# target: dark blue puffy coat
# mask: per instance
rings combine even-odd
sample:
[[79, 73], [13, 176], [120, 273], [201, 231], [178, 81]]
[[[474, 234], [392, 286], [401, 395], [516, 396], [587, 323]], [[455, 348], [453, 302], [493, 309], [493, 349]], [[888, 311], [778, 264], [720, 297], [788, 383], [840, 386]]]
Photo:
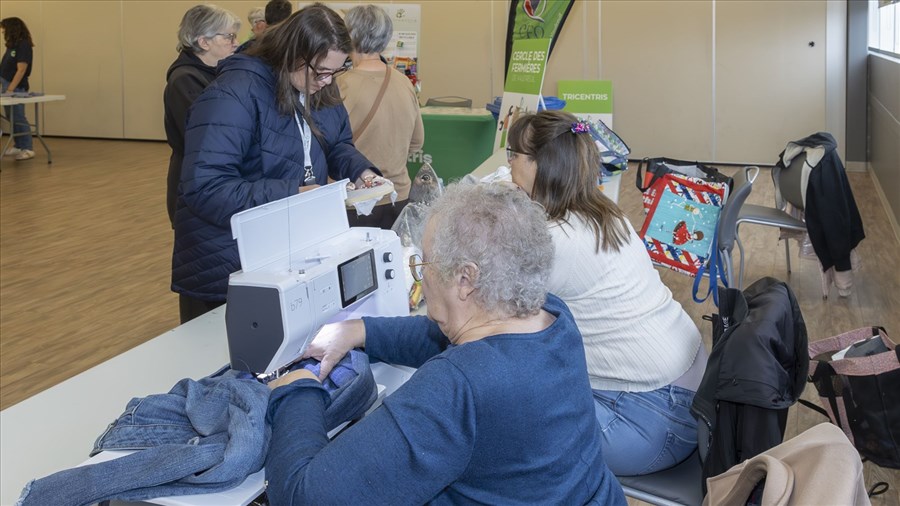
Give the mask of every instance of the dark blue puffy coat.
[[[225, 301], [229, 274], [240, 269], [238, 250], [231, 231], [230, 218], [235, 213], [298, 193], [303, 179], [304, 155], [299, 129], [293, 115], [281, 115], [277, 108], [275, 95], [276, 77], [271, 67], [254, 57], [239, 53], [220, 62], [217, 77], [194, 102], [190, 110], [185, 133], [185, 151], [174, 226], [175, 238], [172, 266], [172, 290], [194, 298], [210, 301]], [[326, 184], [329, 175], [336, 180], [348, 178], [353, 182], [367, 167], [378, 171], [353, 145], [350, 123], [344, 105], [340, 105], [310, 111], [328, 147], [324, 151], [314, 135], [312, 140], [311, 157], [317, 184]]]

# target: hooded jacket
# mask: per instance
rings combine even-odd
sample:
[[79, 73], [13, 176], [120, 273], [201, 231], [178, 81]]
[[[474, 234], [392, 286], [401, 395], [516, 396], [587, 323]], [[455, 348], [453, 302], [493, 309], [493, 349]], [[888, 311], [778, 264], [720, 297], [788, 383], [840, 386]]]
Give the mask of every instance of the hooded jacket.
[[[300, 130], [294, 116], [281, 114], [277, 107], [275, 91], [277, 80], [273, 69], [257, 57], [239, 53], [220, 62], [217, 77], [195, 101], [190, 110], [185, 135], [185, 150], [174, 225], [175, 237], [172, 266], [172, 291], [205, 301], [225, 301], [228, 277], [240, 268], [237, 246], [231, 232], [230, 219], [235, 213], [296, 194], [304, 179], [305, 162]], [[325, 185], [328, 178], [356, 180], [365, 169], [378, 170], [353, 146], [351, 128], [346, 110], [342, 104], [309, 110], [325, 146], [320, 145], [319, 136], [313, 135], [311, 141], [311, 164], [316, 184]], [[293, 226], [291, 233], [302, 233], [304, 227], [302, 223]]]
[[850, 253], [865, 237], [863, 225], [844, 167], [837, 153], [837, 144], [832, 135], [826, 132], [819, 132], [802, 139], [790, 142], [779, 156], [778, 164], [782, 169], [789, 166], [794, 157], [804, 152], [807, 152], [807, 162], [812, 168], [809, 173], [805, 196], [805, 219], [809, 236], [814, 250], [822, 265], [824, 272], [833, 267], [838, 271], [851, 271]]
[[713, 345], [702, 381], [690, 409], [703, 427], [709, 431], [709, 439], [700, 443], [709, 446], [703, 464], [704, 492], [706, 478], [720, 474], [734, 465], [782, 443], [788, 408], [796, 402], [805, 387], [809, 364], [807, 351], [808, 339], [805, 323], [795, 296], [787, 284], [769, 277], [756, 281], [742, 293], [736, 289], [728, 289], [721, 298], [721, 318], [728, 323], [723, 333], [714, 328]]
[[184, 154], [184, 138], [186, 118], [189, 108], [194, 101], [215, 77], [216, 68], [205, 64], [193, 51], [183, 50], [169, 68], [166, 75], [167, 83], [164, 92], [164, 124], [167, 142], [173, 151], [170, 158], [167, 181], [167, 209], [170, 221], [174, 224], [174, 216], [177, 197], [177, 190], [180, 179], [182, 161]]

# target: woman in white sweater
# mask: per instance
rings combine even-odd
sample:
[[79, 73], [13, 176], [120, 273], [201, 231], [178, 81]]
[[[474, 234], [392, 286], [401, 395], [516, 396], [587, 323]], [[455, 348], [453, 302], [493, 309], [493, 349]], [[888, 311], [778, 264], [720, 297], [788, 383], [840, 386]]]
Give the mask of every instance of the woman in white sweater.
[[603, 430], [604, 452], [608, 465], [616, 475], [644, 475], [676, 465], [689, 456], [697, 446], [696, 422], [689, 409], [707, 361], [699, 330], [660, 279], [642, 243], [622, 211], [598, 189], [599, 151], [589, 132], [573, 115], [560, 111], [545, 111], [518, 118], [509, 131], [507, 152], [513, 181], [546, 209], [556, 252], [548, 288], [568, 305], [583, 336], [588, 371], [594, 395], [596, 415]]

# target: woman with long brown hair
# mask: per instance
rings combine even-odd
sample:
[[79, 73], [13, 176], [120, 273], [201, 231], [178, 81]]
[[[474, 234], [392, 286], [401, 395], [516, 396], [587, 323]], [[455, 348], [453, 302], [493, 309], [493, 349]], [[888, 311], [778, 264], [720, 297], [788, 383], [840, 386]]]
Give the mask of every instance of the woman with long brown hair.
[[[29, 85], [28, 78], [31, 74], [33, 63], [33, 42], [29, 31], [24, 21], [17, 17], [10, 17], [0, 20], [0, 28], [3, 32], [5, 51], [0, 62], [0, 91], [5, 94], [10, 93], [25, 93], [29, 91]], [[25, 115], [24, 103], [7, 107], [6, 116], [10, 120], [14, 139], [14, 147], [8, 149], [3, 156], [13, 156], [18, 161], [32, 159], [34, 155], [31, 131], [31, 127]]]
[[240, 269], [237, 246], [231, 235], [230, 219], [233, 214], [325, 184], [328, 177], [357, 181], [378, 175], [376, 167], [354, 147], [349, 120], [333, 78], [346, 70], [351, 44], [346, 26], [334, 11], [319, 3], [306, 7], [270, 29], [249, 51], [228, 57], [219, 63], [217, 77], [192, 104], [185, 134], [185, 151], [174, 221], [175, 241], [173, 257], [172, 290], [180, 294], [182, 323], [225, 302], [229, 274]]
[[671, 467], [687, 458], [697, 446], [696, 421], [690, 413], [690, 406], [707, 361], [699, 330], [659, 278], [641, 241], [621, 210], [598, 189], [600, 154], [587, 126], [570, 113], [559, 111], [545, 111], [521, 117], [511, 126], [508, 138], [508, 154], [513, 181], [546, 209], [555, 249], [548, 289], [567, 303], [581, 332], [597, 416], [603, 432], [604, 455], [611, 470], [620, 475], [645, 474]]

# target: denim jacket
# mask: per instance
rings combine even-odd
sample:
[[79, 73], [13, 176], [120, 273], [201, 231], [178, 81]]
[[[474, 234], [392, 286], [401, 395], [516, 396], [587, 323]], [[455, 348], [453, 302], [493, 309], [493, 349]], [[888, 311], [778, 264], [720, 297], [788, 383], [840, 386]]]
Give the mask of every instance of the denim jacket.
[[250, 474], [263, 468], [271, 431], [265, 422], [269, 389], [254, 379], [239, 379], [237, 371], [225, 370], [201, 380], [182, 379], [167, 393], [132, 399], [121, 416], [112, 423], [96, 441], [91, 455], [107, 450], [142, 450], [115, 460], [65, 470], [27, 484], [17, 505], [82, 505], [109, 499], [136, 501], [157, 497], [221, 491], [238, 485]]
[[[246, 477], [262, 468], [268, 450], [271, 430], [265, 419], [269, 398], [269, 388], [249, 374], [226, 367], [210, 376], [200, 380], [182, 379], [167, 393], [132, 399], [124, 411], [96, 440], [91, 455], [108, 450], [141, 450], [118, 459], [65, 470], [31, 482], [25, 488], [16, 506], [46, 505], [66, 506], [85, 505], [111, 499], [138, 501], [159, 497], [220, 492], [238, 486]], [[375, 402], [377, 391], [367, 355], [354, 349], [340, 361], [320, 387], [327, 395], [326, 423], [330, 429], [346, 421], [358, 418]], [[307, 360], [296, 365], [318, 373], [318, 363]]]

